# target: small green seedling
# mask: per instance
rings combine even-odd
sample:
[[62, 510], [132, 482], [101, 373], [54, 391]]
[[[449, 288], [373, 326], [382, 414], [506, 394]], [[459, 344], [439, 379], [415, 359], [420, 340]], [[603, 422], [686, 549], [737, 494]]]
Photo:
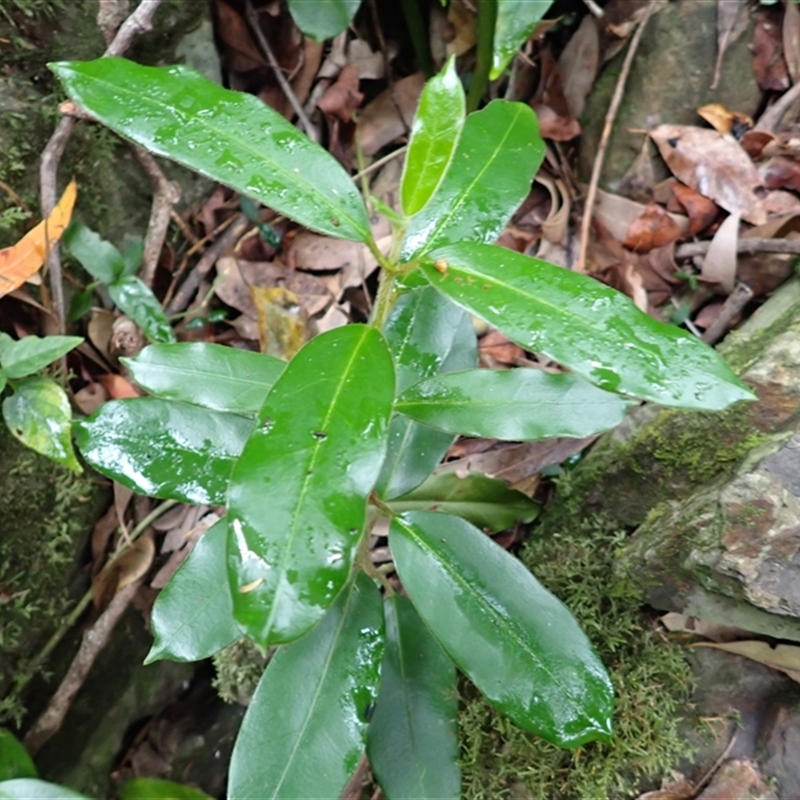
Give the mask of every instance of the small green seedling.
[[[277, 645], [248, 709], [232, 755], [229, 798], [337, 797], [365, 751], [387, 798], [458, 798], [460, 791], [456, 729], [456, 666], [516, 725], [569, 749], [612, 735], [613, 691], [606, 671], [569, 611], [516, 560], [484, 534], [537, 514], [532, 501], [483, 475], [458, 480], [434, 472], [454, 437], [462, 433], [513, 440], [589, 436], [620, 423], [630, 403], [644, 399], [674, 407], [715, 410], [753, 397], [717, 353], [686, 332], [647, 317], [622, 295], [596, 280], [493, 245], [529, 189], [546, 149], [530, 106], [499, 100], [466, 117], [463, 91], [452, 61], [425, 88], [413, 127], [400, 189], [401, 218], [389, 256], [380, 252], [371, 234], [367, 207], [350, 177], [332, 157], [256, 98], [223, 89], [184, 67], [152, 68], [111, 58], [51, 65], [72, 99], [111, 129], [158, 155], [172, 158], [323, 234], [365, 243], [383, 268], [372, 321], [336, 329], [311, 339], [289, 362], [210, 344], [153, 344], [127, 363], [133, 377], [152, 396], [107, 403], [76, 428], [79, 449], [90, 464], [126, 486], [156, 497], [227, 506], [227, 515], [208, 530], [160, 596], [153, 611], [154, 644], [147, 659], [201, 660], [245, 636], [263, 648]], [[570, 372], [479, 370], [471, 315], [481, 318], [523, 347], [562, 363]], [[370, 530], [380, 516], [388, 517], [392, 557], [408, 598], [378, 591], [384, 577], [369, 561]]]

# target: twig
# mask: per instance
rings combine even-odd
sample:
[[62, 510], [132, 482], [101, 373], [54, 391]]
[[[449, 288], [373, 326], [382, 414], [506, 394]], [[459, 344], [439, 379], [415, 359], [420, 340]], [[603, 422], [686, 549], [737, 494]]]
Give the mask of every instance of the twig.
[[214, 265], [219, 257], [229, 248], [233, 246], [250, 224], [244, 214], [239, 214], [227, 230], [208, 249], [193, 268], [180, 288], [168, 305], [166, 312], [168, 316], [182, 312], [186, 309], [201, 282]]
[[341, 792], [339, 800], [359, 800], [365, 783], [369, 775], [370, 767], [366, 755], [364, 755], [359, 762], [353, 774]]
[[180, 200], [181, 192], [179, 185], [167, 179], [153, 156], [141, 148], [134, 146], [134, 153], [151, 180], [154, 190], [152, 209], [144, 244], [144, 261], [141, 279], [147, 286], [152, 288], [156, 270], [166, 237], [173, 207]]
[[274, 73], [280, 87], [289, 102], [305, 132], [315, 143], [319, 143], [320, 139], [319, 132], [310, 120], [286, 78], [259, 24], [259, 12], [254, 9], [251, 0], [246, 0], [247, 18], [252, 30]]
[[582, 0], [591, 14], [598, 19], [603, 19], [605, 11], [592, 0]]
[[79, 649], [61, 683], [51, 699], [47, 708], [40, 716], [25, 737], [24, 742], [30, 753], [34, 755], [60, 728], [75, 696], [83, 684], [89, 671], [100, 653], [107, 643], [117, 623], [128, 607], [143, 581], [139, 580], [127, 586], [116, 594], [106, 609], [91, 628], [84, 633]]
[[[60, 121], [42, 153], [40, 165], [40, 185], [42, 216], [46, 220], [57, 203], [57, 175], [58, 167], [66, 145], [74, 129], [76, 122], [75, 117], [63, 117]], [[103, 56], [119, 56], [126, 51], [136, 36], [152, 29], [152, 18], [163, 0], [141, 0], [141, 2], [120, 27], [115, 37], [105, 52]], [[66, 317], [63, 287], [63, 276], [58, 246], [56, 245], [49, 250], [46, 261], [46, 267], [49, 272], [52, 299], [59, 333], [63, 334], [66, 329]]]
[[359, 181], [365, 176], [376, 170], [395, 158], [405, 153], [408, 149], [408, 145], [403, 145], [403, 146], [378, 159], [352, 176], [352, 181], [357, 182]]
[[[746, 254], [750, 255], [765, 252], [791, 254], [800, 254], [800, 238], [779, 238], [775, 239], [765, 238], [738, 238], [736, 252], [741, 255]], [[710, 241], [684, 243], [675, 248], [675, 259], [681, 259], [707, 254], [711, 244]]]
[[626, 55], [605, 120], [604, 126], [594, 163], [585, 204], [581, 228], [579, 254], [573, 270], [582, 273], [586, 273], [586, 259], [591, 221], [600, 177], [608, 144], [616, 116], [623, 97], [625, 87], [634, 56], [637, 50], [647, 23], [659, 0], [650, 0], [646, 8], [644, 15], [633, 36]]
[[716, 320], [706, 329], [701, 338], [706, 344], [714, 344], [729, 330], [732, 321], [736, 316], [754, 296], [753, 290], [745, 283], [739, 282], [725, 301]]
[[800, 81], [787, 91], [771, 106], [764, 112], [752, 130], [773, 133], [780, 123], [782, 119], [792, 105], [800, 99]]
[[738, 735], [738, 731], [735, 731], [722, 754], [716, 759], [714, 763], [696, 785], [691, 796], [693, 798], [697, 797], [700, 793], [711, 780], [722, 764], [726, 759], [732, 750]]

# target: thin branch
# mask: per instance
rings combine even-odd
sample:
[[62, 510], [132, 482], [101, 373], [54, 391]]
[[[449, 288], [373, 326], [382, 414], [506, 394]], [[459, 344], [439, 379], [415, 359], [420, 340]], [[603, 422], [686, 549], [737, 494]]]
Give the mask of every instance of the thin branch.
[[[788, 254], [800, 254], [800, 237], [796, 238], [738, 238], [736, 252], [740, 255], [746, 254], [751, 255], [764, 252]], [[706, 254], [710, 248], [711, 240], [681, 244], [675, 248], [675, 259], [682, 259]]]
[[181, 191], [178, 184], [167, 179], [153, 156], [141, 148], [134, 146], [134, 153], [151, 180], [154, 189], [152, 209], [144, 245], [142, 280], [151, 289], [160, 256], [167, 234], [173, 206], [180, 201]]
[[787, 91], [771, 106], [764, 112], [752, 130], [774, 133], [785, 115], [792, 105], [800, 99], [800, 81]]
[[615, 119], [624, 94], [624, 90], [634, 57], [637, 50], [647, 23], [659, 0], [650, 0], [646, 8], [644, 15], [633, 36], [626, 55], [605, 120], [604, 126], [594, 163], [585, 204], [581, 227], [579, 255], [574, 266], [576, 272], [585, 273], [590, 228], [594, 205], [605, 156]]
[[259, 24], [259, 12], [254, 9], [251, 0], [246, 0], [247, 18], [252, 30], [274, 73], [280, 87], [289, 102], [305, 132], [315, 143], [319, 143], [320, 139], [319, 132], [310, 120], [285, 76]]
[[[73, 132], [76, 122], [75, 118], [70, 116], [61, 119], [42, 153], [40, 165], [40, 186], [42, 217], [46, 220], [57, 203], [57, 177], [58, 167], [67, 143]], [[141, 0], [140, 4], [122, 24], [113, 40], [105, 52], [103, 56], [120, 56], [127, 50], [136, 36], [152, 29], [152, 18], [163, 0]], [[46, 267], [49, 272], [51, 293], [59, 333], [63, 334], [66, 329], [66, 317], [63, 287], [63, 276], [58, 245], [54, 245], [49, 251], [46, 260]]]
[[753, 290], [745, 283], [739, 282], [725, 301], [716, 320], [706, 329], [701, 338], [706, 344], [715, 344], [729, 329], [734, 319], [754, 296]]

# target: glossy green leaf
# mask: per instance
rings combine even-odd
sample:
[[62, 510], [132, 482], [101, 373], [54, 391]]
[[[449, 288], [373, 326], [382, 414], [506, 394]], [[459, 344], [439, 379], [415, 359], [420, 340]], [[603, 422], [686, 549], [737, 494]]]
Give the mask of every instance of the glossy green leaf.
[[21, 778], [37, 778], [37, 772], [34, 764], [27, 750], [17, 738], [8, 730], [0, 727], [0, 782]]
[[183, 403], [153, 398], [139, 398], [107, 402], [90, 417], [75, 424], [75, 438], [81, 452], [88, 462], [102, 473], [131, 489], [149, 496], [192, 503], [224, 504], [232, 468], [242, 450], [253, 425], [252, 420]]
[[395, 595], [385, 601], [386, 645], [381, 670], [380, 690], [367, 735], [367, 752], [372, 770], [388, 800], [415, 798], [435, 798], [439, 800], [459, 800], [461, 778], [457, 760], [459, 755], [456, 729], [458, 702], [455, 666], [429, 631], [407, 598]]
[[422, 93], [412, 127], [400, 188], [402, 207], [406, 215], [410, 216], [416, 213], [426, 205], [437, 189], [450, 164], [465, 121], [465, 97], [463, 88], [455, 67], [455, 57], [451, 57], [441, 72], [428, 81]]
[[178, 661], [197, 661], [208, 657], [241, 638], [242, 633], [233, 616], [233, 606], [226, 569], [227, 519], [222, 519], [204, 532], [190, 554], [158, 596], [154, 605], [151, 619], [154, 641], [145, 663], [166, 659]]
[[151, 345], [143, 349], [135, 358], [122, 360], [137, 383], [150, 393], [162, 398], [192, 403], [216, 410], [244, 414], [256, 414], [262, 406], [268, 391], [286, 366], [285, 362], [267, 355], [209, 343], [176, 343]]
[[358, 189], [337, 161], [257, 97], [223, 89], [187, 67], [147, 67], [119, 58], [104, 58], [89, 62], [62, 62], [50, 65], [71, 98], [112, 129], [158, 155], [168, 157], [256, 199], [301, 224], [331, 236], [365, 242], [371, 240], [369, 218]]
[[[384, 327], [384, 333], [392, 351], [396, 366], [398, 392], [436, 373], [470, 368], [477, 365], [477, 341], [469, 315], [428, 286], [402, 295], [395, 304]], [[383, 498], [397, 497], [414, 489], [433, 471], [452, 443], [453, 436], [414, 422], [407, 417], [395, 414], [390, 423], [388, 451], [377, 484], [377, 490]]]
[[210, 796], [195, 788], [167, 780], [139, 777], [128, 781], [119, 789], [120, 800], [213, 800]]
[[0, 368], [0, 394], [4, 390], [7, 384], [7, 377], [4, 372]]
[[388, 423], [394, 392], [394, 368], [387, 344], [377, 329], [351, 324], [311, 339], [293, 358], [272, 388], [232, 475], [228, 499], [229, 521], [228, 567], [236, 617], [250, 638], [262, 645], [295, 640], [321, 618], [349, 578], [355, 552], [366, 522], [366, 501], [375, 483], [385, 452]]
[[123, 245], [121, 249], [121, 253], [124, 265], [124, 269], [122, 275], [126, 276], [135, 274], [141, 266], [144, 255], [144, 240], [139, 236], [126, 234], [123, 240]]
[[379, 591], [363, 573], [359, 573], [315, 628], [300, 639], [279, 649], [272, 658], [257, 688], [240, 729], [231, 759], [227, 797], [231, 800], [317, 800], [321, 798], [337, 798], [362, 755], [368, 710], [377, 696], [380, 665], [384, 644], [382, 604]]
[[35, 336], [26, 336], [20, 340], [16, 340], [4, 333], [0, 333], [0, 365], [5, 376], [9, 379], [17, 379], [32, 375], [63, 356], [83, 342], [82, 337], [70, 336], [59, 336], [55, 335], [42, 338]]
[[126, 264], [120, 251], [111, 243], [102, 239], [99, 235], [79, 222], [73, 221], [65, 232], [62, 238], [62, 243], [68, 250], [93, 277], [105, 284], [110, 284], [123, 276], [126, 270]]
[[507, 440], [531, 440], [560, 437], [587, 437], [616, 426], [623, 420], [630, 401], [596, 387], [575, 374], [553, 374], [537, 369], [518, 369], [509, 370], [478, 369], [436, 376], [413, 386], [400, 395], [395, 404], [395, 410], [420, 422], [449, 433]]
[[142, 330], [149, 341], [154, 342], [176, 342], [175, 335], [158, 300], [151, 290], [142, 280], [135, 276], [126, 276], [107, 286], [110, 296], [119, 309], [132, 319]]
[[421, 267], [431, 284], [463, 307], [490, 323], [523, 347], [556, 360], [603, 389], [652, 400], [663, 405], [708, 410], [721, 409], [737, 401], [755, 398], [715, 351], [687, 332], [655, 320], [638, 309], [627, 297], [589, 277], [501, 248], [472, 242], [443, 248], [427, 255]]
[[84, 795], [79, 794], [59, 785], [32, 778], [21, 778], [0, 782], [0, 800], [90, 800]]
[[552, 4], [552, 0], [497, 0], [497, 17], [495, 27], [492, 66], [489, 79], [494, 80], [500, 77], [510, 61], [531, 35]]
[[530, 190], [531, 182], [544, 157], [545, 147], [539, 132], [538, 121], [529, 105], [496, 99], [483, 109], [468, 116], [450, 165], [435, 194], [427, 205], [411, 219], [402, 248], [401, 259], [407, 261], [438, 247], [460, 241], [494, 242]]
[[520, 727], [563, 747], [576, 747], [594, 739], [608, 739], [612, 728], [613, 690], [608, 675], [579, 626], [565, 606], [544, 588], [518, 560], [467, 522], [446, 514], [414, 511], [394, 519], [390, 531], [390, 545], [399, 576], [419, 614], [460, 669], [464, 671], [488, 700]]
[[12, 434], [29, 448], [77, 472], [83, 471], [73, 452], [71, 433], [72, 414], [68, 398], [59, 384], [49, 378], [32, 377], [21, 380], [15, 387], [14, 394], [4, 399], [2, 408], [4, 420]]
[[462, 479], [452, 472], [444, 472], [430, 477], [412, 492], [387, 504], [396, 513], [421, 510], [438, 511], [458, 516], [483, 529], [498, 532], [512, 527], [517, 521], [530, 522], [538, 516], [540, 506], [520, 491], [511, 489], [504, 481], [474, 472]]
[[332, 38], [347, 29], [360, 5], [361, 0], [289, 0], [288, 4], [290, 12], [296, 24], [302, 32], [319, 42]]

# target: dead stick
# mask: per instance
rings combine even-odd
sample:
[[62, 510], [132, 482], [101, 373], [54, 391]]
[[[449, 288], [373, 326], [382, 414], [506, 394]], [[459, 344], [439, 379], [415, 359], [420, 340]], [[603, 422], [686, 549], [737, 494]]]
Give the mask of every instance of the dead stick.
[[305, 112], [283, 72], [259, 24], [259, 12], [255, 10], [250, 0], [246, 0], [247, 17], [254, 34], [272, 69], [280, 87], [293, 109], [306, 133], [315, 143], [319, 143], [320, 139], [319, 133]]
[[753, 290], [746, 283], [738, 282], [733, 292], [727, 297], [716, 320], [706, 330], [700, 338], [707, 344], [714, 344], [727, 332], [736, 316], [754, 296]]
[[127, 586], [116, 594], [107, 608], [90, 629], [84, 633], [79, 649], [60, 685], [52, 697], [47, 709], [40, 716], [25, 737], [24, 743], [33, 756], [60, 729], [75, 696], [84, 683], [89, 671], [100, 653], [107, 643], [115, 626], [129, 605], [142, 583], [141, 579]]
[[581, 227], [579, 254], [574, 268], [575, 272], [585, 273], [590, 228], [594, 205], [605, 155], [616, 116], [623, 97], [626, 82], [631, 68], [632, 62], [647, 23], [656, 5], [659, 0], [650, 0], [644, 15], [633, 36], [626, 55], [605, 120], [604, 126], [594, 163], [586, 199]]
[[[40, 164], [40, 188], [42, 215], [45, 220], [55, 207], [57, 200], [57, 177], [58, 167], [66, 145], [73, 131], [76, 121], [73, 117], [64, 117], [60, 121], [42, 153]], [[141, 0], [141, 2], [120, 27], [115, 37], [105, 52], [103, 56], [119, 56], [126, 51], [136, 36], [152, 29], [152, 18], [163, 0]], [[63, 287], [63, 276], [57, 244], [49, 250], [45, 265], [49, 273], [52, 298], [59, 333], [63, 334], [66, 329], [66, 317]]]
[[135, 155], [150, 178], [154, 191], [152, 208], [144, 244], [142, 279], [147, 286], [152, 288], [156, 270], [167, 234], [173, 206], [180, 201], [181, 191], [178, 184], [167, 179], [153, 156], [139, 147], [134, 147]]
[[[763, 238], [738, 238], [736, 253], [751, 255], [765, 252], [791, 254], [800, 254], [800, 237], [796, 238], [781, 238], [777, 239]], [[707, 254], [711, 244], [710, 240], [683, 244], [676, 247], [675, 258], [686, 258]]]
[[796, 83], [792, 88], [787, 91], [771, 106], [764, 112], [754, 127], [754, 131], [760, 131], [773, 133], [780, 123], [791, 106], [800, 99], [800, 83]]

